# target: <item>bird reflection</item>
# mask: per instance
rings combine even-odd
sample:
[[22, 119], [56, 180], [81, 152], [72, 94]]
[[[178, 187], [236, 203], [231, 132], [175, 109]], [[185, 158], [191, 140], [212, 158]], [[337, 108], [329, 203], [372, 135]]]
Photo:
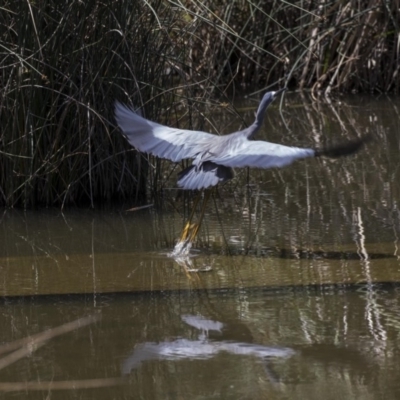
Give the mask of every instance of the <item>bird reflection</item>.
[[225, 352], [236, 355], [251, 355], [264, 361], [273, 358], [287, 358], [291, 356], [295, 353], [291, 348], [259, 345], [245, 342], [225, 341], [210, 340], [208, 335], [209, 331], [214, 331], [221, 332], [225, 324], [218, 321], [209, 320], [201, 316], [189, 315], [182, 315], [182, 321], [200, 331], [197, 340], [193, 340], [181, 338], [171, 341], [166, 341], [158, 343], [152, 342], [146, 342], [137, 345], [133, 353], [123, 362], [122, 371], [124, 374], [128, 374], [134, 369], [138, 368], [143, 362], [151, 360], [163, 360], [176, 361], [184, 359], [199, 360], [210, 359], [221, 352]]

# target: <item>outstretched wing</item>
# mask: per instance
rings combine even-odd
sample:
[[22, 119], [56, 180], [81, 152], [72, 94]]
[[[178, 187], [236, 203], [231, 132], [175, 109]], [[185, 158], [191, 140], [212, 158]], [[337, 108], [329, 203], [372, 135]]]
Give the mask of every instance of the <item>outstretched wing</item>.
[[263, 141], [250, 141], [246, 139], [239, 142], [231, 151], [228, 150], [219, 156], [217, 155], [207, 158], [214, 163], [229, 167], [244, 167], [267, 168], [282, 167], [290, 164], [296, 160], [309, 157], [314, 157], [316, 154], [315, 150], [308, 148], [302, 148], [286, 146]]
[[337, 158], [347, 156], [355, 153], [361, 149], [364, 144], [373, 139], [368, 135], [350, 141], [320, 149], [303, 148], [287, 146], [261, 141], [250, 141], [244, 138], [231, 143], [231, 146], [225, 146], [225, 150], [206, 158], [214, 163], [229, 167], [279, 168], [290, 164], [299, 159], [311, 157], [318, 157], [323, 156], [333, 158]]
[[183, 159], [194, 158], [197, 154], [203, 150], [205, 145], [210, 143], [215, 137], [215, 135], [199, 131], [183, 130], [164, 126], [141, 117], [132, 110], [119, 102], [115, 102], [115, 117], [118, 124], [130, 144], [138, 150], [150, 154], [177, 162]]

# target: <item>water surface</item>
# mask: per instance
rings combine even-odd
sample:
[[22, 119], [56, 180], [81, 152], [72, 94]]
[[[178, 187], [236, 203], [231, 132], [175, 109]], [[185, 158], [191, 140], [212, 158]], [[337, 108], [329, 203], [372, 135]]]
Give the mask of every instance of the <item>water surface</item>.
[[[1, 382], [15, 385], [0, 386], [0, 390], [19, 389], [18, 382], [41, 382], [46, 387], [25, 388], [31, 398], [42, 398], [49, 393], [55, 397], [174, 399], [235, 398], [240, 399], [285, 398], [330, 399], [398, 398], [400, 391], [398, 366], [400, 315], [399, 295], [400, 269], [398, 249], [399, 243], [399, 101], [392, 98], [350, 97], [328, 104], [288, 95], [281, 113], [277, 105], [268, 112], [262, 138], [277, 142], [301, 146], [322, 146], [371, 133], [377, 138], [357, 156], [337, 161], [321, 159], [303, 161], [281, 170], [257, 171], [238, 171], [234, 181], [218, 189], [208, 206], [205, 220], [190, 260], [177, 261], [168, 256], [190, 210], [191, 195], [181, 196], [175, 187], [174, 177], [165, 176], [163, 207], [126, 213], [126, 207], [110, 210], [79, 210], [3, 211], [0, 220], [0, 243], [1, 343], [7, 343], [54, 328], [88, 315], [99, 315], [98, 321], [48, 340], [42, 347], [0, 369]], [[215, 115], [214, 120], [224, 133], [239, 128], [241, 122], [230, 115]], [[89, 382], [93, 388], [80, 389], [56, 388], [58, 382]], [[248, 100], [243, 107], [245, 119], [251, 120], [254, 110]], [[11, 398], [25, 398], [27, 392], [14, 390], [4, 395]], [[194, 273], [189, 270], [209, 271]]]

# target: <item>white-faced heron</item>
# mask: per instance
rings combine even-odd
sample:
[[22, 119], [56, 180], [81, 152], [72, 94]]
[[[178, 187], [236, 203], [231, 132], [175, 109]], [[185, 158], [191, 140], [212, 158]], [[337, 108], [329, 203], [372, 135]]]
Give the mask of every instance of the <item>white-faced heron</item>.
[[[287, 146], [263, 141], [251, 140], [261, 127], [263, 122], [265, 111], [275, 98], [287, 88], [268, 92], [263, 97], [259, 105], [254, 122], [247, 128], [227, 135], [221, 136], [200, 131], [187, 130], [169, 127], [145, 119], [123, 104], [116, 102], [115, 107], [115, 114], [116, 120], [129, 143], [139, 151], [150, 154], [176, 162], [186, 159], [192, 159], [192, 165], [180, 172], [178, 176], [178, 186], [187, 190], [197, 190], [206, 189], [234, 178], [233, 168], [247, 167], [264, 168], [282, 167], [302, 158], [325, 156], [335, 158], [351, 154], [359, 150], [367, 138], [356, 139], [334, 147], [323, 149], [303, 148]], [[205, 202], [209, 195], [208, 190], [202, 210], [199, 224], [191, 224], [192, 214], [182, 234], [181, 241], [192, 241], [195, 237], [199, 228], [205, 207]]]

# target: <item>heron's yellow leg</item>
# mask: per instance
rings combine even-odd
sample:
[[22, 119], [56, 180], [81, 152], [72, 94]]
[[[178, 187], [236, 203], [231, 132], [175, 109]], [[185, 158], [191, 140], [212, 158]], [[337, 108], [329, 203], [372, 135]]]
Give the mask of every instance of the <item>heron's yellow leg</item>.
[[188, 220], [186, 223], [181, 235], [180, 242], [186, 241], [189, 235], [191, 230], [195, 224], [191, 223], [193, 218], [199, 202], [201, 198], [202, 193], [200, 192], [196, 197], [193, 207]]
[[197, 235], [201, 225], [205, 213], [206, 207], [207, 204], [211, 194], [211, 190], [206, 190], [204, 196], [201, 212], [198, 222], [196, 224], [192, 224], [193, 227], [192, 227], [189, 238], [189, 241], [192, 242], [194, 241]]
[[209, 199], [211, 194], [211, 190], [206, 190], [204, 195], [203, 204], [202, 204], [200, 217], [197, 223], [193, 223], [192, 221], [199, 202], [202, 195], [202, 192], [196, 197], [194, 205], [192, 211], [188, 220], [183, 230], [181, 235], [180, 242], [183, 242], [187, 240], [191, 242], [195, 239], [199, 230], [205, 213], [207, 203]]

